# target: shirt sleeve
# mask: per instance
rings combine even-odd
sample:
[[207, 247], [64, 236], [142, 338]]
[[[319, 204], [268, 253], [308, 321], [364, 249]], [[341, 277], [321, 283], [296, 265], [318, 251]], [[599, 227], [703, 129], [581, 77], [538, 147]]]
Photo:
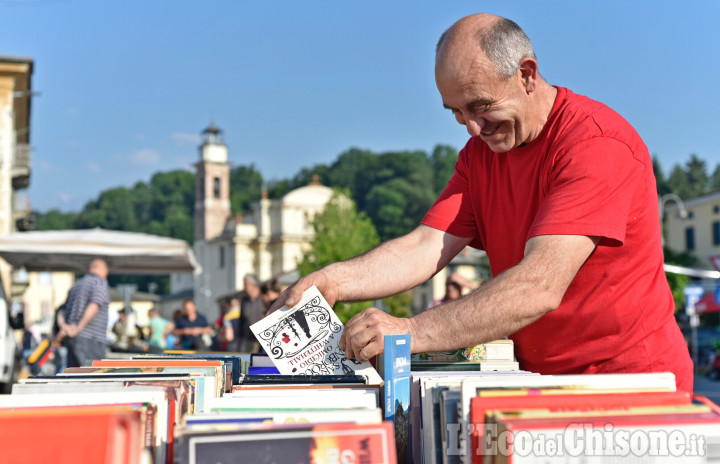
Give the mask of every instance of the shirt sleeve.
[[642, 175], [645, 165], [635, 157], [628, 146], [616, 139], [608, 137], [596, 137], [578, 143], [559, 156], [555, 163], [548, 187], [548, 192], [528, 233], [528, 238], [540, 235], [582, 235], [602, 237], [600, 245], [621, 246], [624, 241], [633, 198], [638, 187], [642, 182]]
[[109, 302], [109, 294], [107, 286], [103, 285], [99, 279], [95, 279], [92, 283], [90, 294], [88, 299], [88, 303], [96, 303], [101, 307]]
[[460, 237], [471, 237], [475, 239], [471, 245], [481, 249], [482, 247], [477, 238], [477, 228], [474, 217], [468, 181], [469, 166], [467, 153], [469, 148], [467, 146], [460, 152], [454, 173], [444, 190], [424, 217], [421, 223]]

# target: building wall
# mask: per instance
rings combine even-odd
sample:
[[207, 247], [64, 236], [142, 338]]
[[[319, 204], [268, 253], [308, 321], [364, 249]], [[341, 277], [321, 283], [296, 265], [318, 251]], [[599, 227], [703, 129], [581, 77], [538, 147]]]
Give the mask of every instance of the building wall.
[[11, 177], [15, 139], [13, 93], [15, 89], [15, 78], [11, 76], [4, 76], [0, 75], [0, 233], [5, 234], [11, 233], [14, 229], [12, 223], [12, 177]]
[[[677, 207], [666, 208], [665, 218], [666, 224], [666, 245], [674, 251], [683, 252], [689, 252], [698, 258], [698, 266], [707, 269], [713, 269], [709, 257], [720, 255], [720, 243], [715, 243], [714, 228], [720, 226], [720, 191], [716, 193], [684, 201], [685, 208], [688, 213], [688, 217], [683, 219], [678, 212]], [[689, 228], [694, 236], [694, 249], [688, 251], [687, 234]]]
[[74, 274], [70, 272], [29, 272], [26, 276], [28, 285], [20, 300], [23, 304], [25, 309], [25, 320], [27, 324], [54, 317], [54, 311], [66, 301], [68, 293], [74, 282]]
[[[16, 231], [14, 217], [14, 200], [15, 188], [26, 188], [29, 181], [30, 170], [28, 161], [19, 174], [24, 177], [24, 182], [19, 182], [20, 185], [13, 186], [13, 177], [16, 166], [16, 151], [21, 144], [28, 148], [30, 141], [30, 123], [31, 79], [33, 71], [33, 61], [30, 59], [6, 57], [0, 57], [0, 234], [8, 234]], [[4, 260], [0, 259], [0, 275], [5, 292], [10, 298], [17, 299], [13, 291], [11, 268]]]

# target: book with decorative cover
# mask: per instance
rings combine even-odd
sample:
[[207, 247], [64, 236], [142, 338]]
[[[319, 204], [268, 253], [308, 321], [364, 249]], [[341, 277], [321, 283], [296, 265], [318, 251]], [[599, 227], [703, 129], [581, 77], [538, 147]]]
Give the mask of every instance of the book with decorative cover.
[[293, 308], [282, 307], [250, 327], [252, 331], [281, 374], [294, 375], [366, 375], [370, 384], [382, 385], [382, 379], [369, 362], [348, 359], [339, 347], [339, 342], [344, 326], [317, 288], [313, 286], [305, 291], [300, 302]]

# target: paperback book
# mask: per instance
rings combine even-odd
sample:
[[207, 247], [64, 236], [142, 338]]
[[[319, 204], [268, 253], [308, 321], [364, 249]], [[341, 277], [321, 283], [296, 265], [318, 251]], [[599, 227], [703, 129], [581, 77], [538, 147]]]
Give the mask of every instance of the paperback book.
[[344, 326], [317, 288], [313, 286], [305, 291], [300, 302], [293, 308], [282, 307], [250, 327], [252, 331], [281, 374], [293, 375], [366, 375], [370, 384], [382, 385], [382, 379], [369, 362], [348, 359], [339, 347], [339, 342]]

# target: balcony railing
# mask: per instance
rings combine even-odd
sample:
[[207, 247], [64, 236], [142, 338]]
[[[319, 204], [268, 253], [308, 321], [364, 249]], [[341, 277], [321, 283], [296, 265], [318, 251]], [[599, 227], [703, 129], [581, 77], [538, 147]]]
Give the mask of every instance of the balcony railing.
[[21, 189], [29, 187], [29, 183], [31, 168], [31, 153], [32, 147], [28, 144], [16, 144], [13, 158], [12, 173], [12, 183], [14, 189]]

